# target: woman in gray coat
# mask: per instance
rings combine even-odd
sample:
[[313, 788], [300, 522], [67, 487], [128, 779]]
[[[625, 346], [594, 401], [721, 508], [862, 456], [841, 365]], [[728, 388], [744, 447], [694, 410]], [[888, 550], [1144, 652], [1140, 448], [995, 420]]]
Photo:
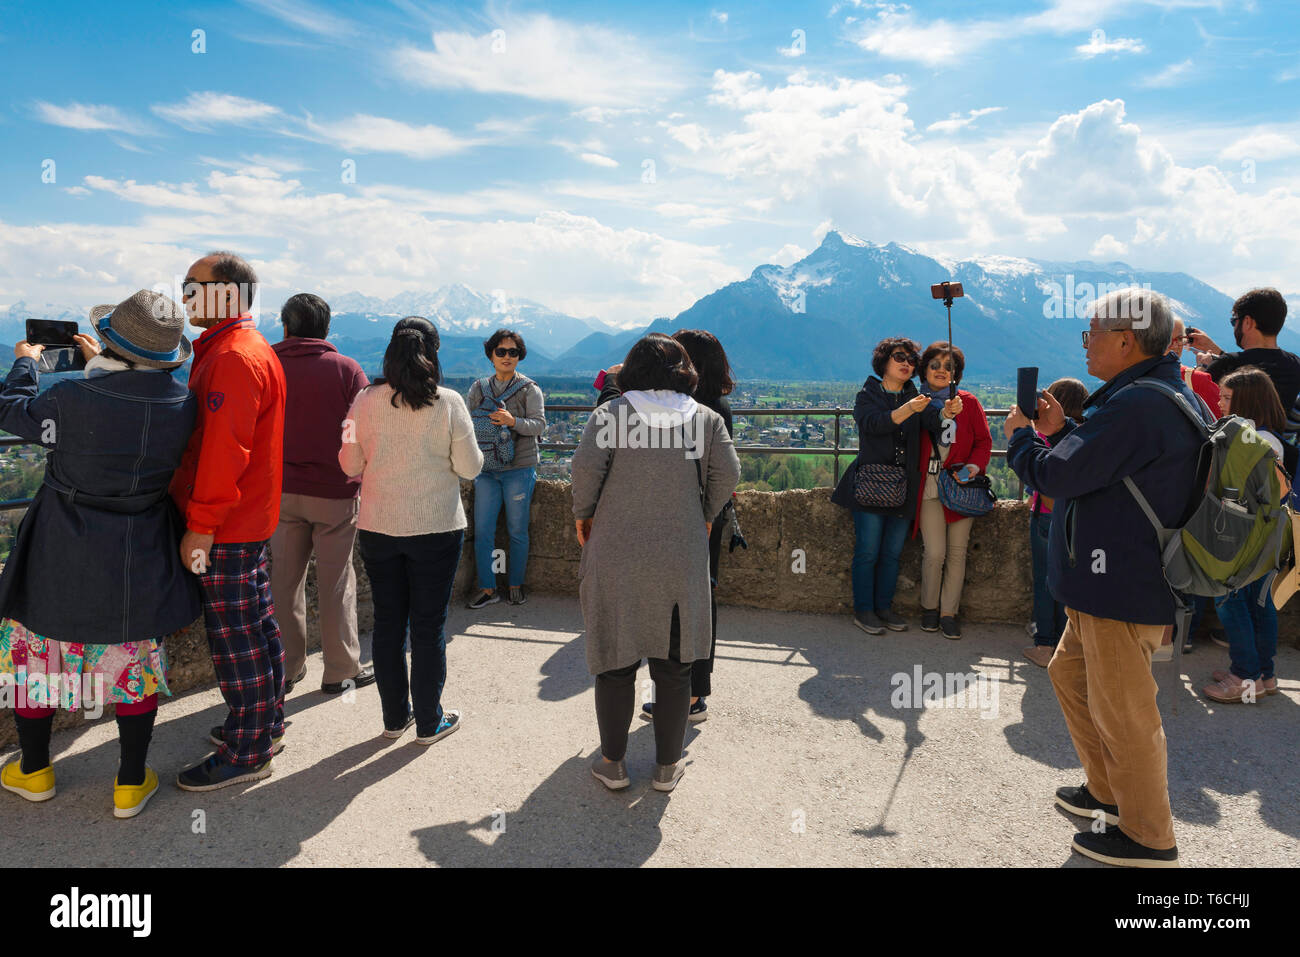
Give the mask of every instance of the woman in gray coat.
[[579, 571], [588, 667], [596, 677], [596, 708], [602, 748], [592, 763], [592, 774], [615, 791], [629, 785], [624, 756], [635, 705], [635, 675], [641, 659], [647, 657], [656, 689], [654, 716], [657, 762], [653, 787], [670, 792], [684, 771], [681, 757], [690, 701], [691, 662], [710, 655], [711, 631], [708, 536], [710, 520], [730, 498], [740, 476], [738, 456], [720, 415], [691, 398], [698, 377], [683, 347], [668, 336], [654, 333], [637, 342], [627, 354], [619, 379], [624, 393], [593, 411], [572, 461], [572, 490], [578, 539], [583, 548]]

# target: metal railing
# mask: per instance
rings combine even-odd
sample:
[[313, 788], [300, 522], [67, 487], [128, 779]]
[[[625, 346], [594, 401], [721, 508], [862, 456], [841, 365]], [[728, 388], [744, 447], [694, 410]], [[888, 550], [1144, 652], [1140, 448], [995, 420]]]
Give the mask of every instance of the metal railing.
[[[833, 457], [834, 479], [839, 480], [841, 458], [856, 456], [858, 450], [856, 446], [843, 446], [841, 440], [841, 418], [848, 416], [851, 420], [853, 410], [849, 408], [796, 407], [792, 408], [732, 408], [733, 419], [754, 416], [811, 416], [834, 419], [833, 444], [829, 446], [808, 446], [736, 445], [737, 453], [744, 455], [825, 455]], [[548, 405], [544, 406], [547, 413], [591, 413], [597, 406], [588, 405]], [[571, 443], [548, 443], [538, 442], [539, 451], [574, 451], [578, 445]], [[27, 507], [33, 502], [31, 498], [0, 501], [0, 512]], [[32, 446], [37, 444], [20, 438], [0, 438], [0, 448]], [[1010, 411], [1005, 409], [985, 409], [985, 414], [990, 419], [1006, 417]], [[1005, 458], [1006, 449], [993, 449], [992, 458]], [[1017, 478], [1018, 498], [1023, 498], [1023, 484]]]

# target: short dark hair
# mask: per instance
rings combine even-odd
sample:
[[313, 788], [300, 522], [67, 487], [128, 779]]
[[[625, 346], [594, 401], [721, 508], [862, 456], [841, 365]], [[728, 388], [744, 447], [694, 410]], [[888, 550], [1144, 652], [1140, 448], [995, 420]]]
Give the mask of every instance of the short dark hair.
[[664, 333], [652, 333], [635, 342], [623, 361], [623, 366], [618, 376], [618, 385], [623, 392], [638, 390], [644, 391], [662, 389], [693, 395], [700, 379], [685, 348], [674, 339]]
[[320, 297], [309, 293], [299, 293], [286, 300], [282, 306], [280, 318], [287, 335], [295, 337], [319, 339], [327, 339], [331, 314], [329, 304]]
[[913, 370], [914, 376], [919, 369], [919, 363], [920, 344], [908, 337], [891, 337], [881, 340], [875, 347], [872, 359], [872, 369], [877, 376], [882, 377], [890, 357], [894, 351], [901, 349], [909, 354], [914, 361]]
[[417, 409], [430, 405], [438, 399], [437, 387], [441, 380], [441, 371], [437, 353], [440, 346], [440, 337], [436, 326], [425, 317], [409, 316], [397, 321], [383, 359], [383, 376], [375, 381], [376, 385], [387, 384], [396, 392], [391, 398], [392, 405], [397, 408], [399, 395], [408, 408]]
[[484, 348], [485, 354], [489, 359], [493, 359], [493, 352], [503, 339], [510, 338], [514, 340], [519, 351], [519, 360], [522, 361], [526, 356], [526, 346], [523, 338], [519, 333], [509, 329], [499, 328], [484, 342]]
[[1087, 387], [1082, 381], [1071, 377], [1064, 377], [1053, 382], [1045, 390], [1057, 401], [1066, 417], [1081, 424], [1083, 420], [1083, 406], [1089, 394]]
[[952, 382], [954, 386], [960, 382], [964, 371], [964, 354], [960, 348], [952, 347], [945, 341], [936, 341], [927, 346], [921, 357], [918, 369], [923, 380], [931, 360], [940, 355], [950, 354], [953, 367], [952, 374]]
[[258, 278], [253, 268], [246, 260], [232, 252], [219, 250], [211, 252], [204, 258], [214, 259], [212, 266], [213, 274], [217, 280], [237, 284], [241, 311], [251, 308], [255, 298], [258, 284]]
[[709, 331], [698, 329], [682, 329], [672, 334], [672, 338], [682, 345], [698, 375], [698, 380], [695, 390], [695, 398], [705, 402], [711, 402], [734, 391], [735, 383], [725, 350], [719, 340]]
[[1251, 290], [1240, 297], [1234, 302], [1232, 311], [1234, 317], [1241, 318], [1247, 316], [1251, 317], [1261, 334], [1268, 336], [1277, 336], [1283, 326], [1287, 312], [1286, 301], [1280, 292], [1273, 288], [1259, 288]]
[[1281, 435], [1286, 425], [1286, 414], [1271, 377], [1258, 366], [1246, 366], [1228, 373], [1218, 384], [1220, 388], [1232, 390], [1229, 413], [1251, 419], [1259, 430], [1266, 430]]

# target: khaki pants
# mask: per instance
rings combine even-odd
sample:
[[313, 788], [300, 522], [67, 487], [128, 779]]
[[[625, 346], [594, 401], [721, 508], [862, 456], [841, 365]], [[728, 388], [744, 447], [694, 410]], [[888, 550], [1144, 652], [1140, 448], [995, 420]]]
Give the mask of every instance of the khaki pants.
[[959, 610], [964, 581], [967, 550], [974, 518], [967, 517], [953, 523], [947, 523], [941, 501], [935, 497], [922, 499], [920, 513], [920, 526], [923, 542], [921, 605], [923, 609], [940, 609], [941, 616], [956, 616]]
[[1118, 805], [1121, 831], [1138, 843], [1156, 850], [1175, 847], [1167, 780], [1166, 740], [1156, 700], [1157, 687], [1151, 671], [1151, 659], [1161, 640], [1164, 626], [1134, 624], [1092, 616], [1067, 607], [1067, 625], [1048, 668], [1071, 737], [1084, 769], [1088, 790], [1098, 801]]
[[351, 556], [357, 531], [357, 499], [335, 499], [286, 493], [281, 498], [279, 524], [271, 540], [272, 559], [271, 586], [285, 653], [285, 677], [291, 681], [305, 666], [307, 631], [305, 592], [306, 570], [314, 549], [317, 561], [318, 604], [324, 665], [323, 684], [338, 683], [356, 676], [361, 671], [356, 608], [356, 579]]

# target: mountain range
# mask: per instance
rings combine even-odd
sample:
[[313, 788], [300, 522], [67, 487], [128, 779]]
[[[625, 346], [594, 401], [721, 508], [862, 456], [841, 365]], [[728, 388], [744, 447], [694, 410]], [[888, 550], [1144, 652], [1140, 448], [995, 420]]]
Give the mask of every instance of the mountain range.
[[[385, 299], [350, 293], [332, 297], [331, 341], [371, 372], [378, 371], [393, 322], [405, 315], [423, 315], [436, 322], [442, 334], [441, 364], [449, 376], [489, 372], [481, 345], [488, 332], [501, 326], [519, 329], [530, 349], [522, 370], [531, 375], [587, 375], [620, 361], [632, 343], [647, 332], [703, 327], [723, 342], [738, 379], [862, 381], [869, 374], [873, 345], [884, 337], [906, 335], [924, 345], [948, 337], [944, 304], [931, 298], [930, 285], [947, 279], [963, 283], [965, 294], [952, 307], [953, 341], [966, 355], [966, 381], [987, 384], [1012, 383], [1017, 366], [1038, 365], [1041, 382], [1069, 374], [1085, 379], [1080, 331], [1088, 326], [1088, 303], [1095, 295], [1134, 283], [1167, 295], [1177, 315], [1193, 326], [1205, 328], [1224, 348], [1230, 348], [1231, 297], [1185, 273], [1143, 271], [1121, 262], [1056, 262], [993, 255], [948, 262], [897, 243], [878, 244], [832, 230], [814, 251], [790, 266], [760, 265], [747, 277], [708, 294], [674, 317], [658, 317], [640, 329], [621, 330], [597, 319], [569, 316], [530, 300], [483, 294], [457, 282], [429, 293], [407, 292]], [[19, 302], [0, 312], [0, 342], [22, 338], [22, 320], [30, 317], [84, 320], [84, 311], [54, 305], [32, 306]], [[1279, 345], [1300, 352], [1300, 334], [1284, 328]], [[273, 340], [281, 338], [274, 316], [262, 319], [262, 330]]]

